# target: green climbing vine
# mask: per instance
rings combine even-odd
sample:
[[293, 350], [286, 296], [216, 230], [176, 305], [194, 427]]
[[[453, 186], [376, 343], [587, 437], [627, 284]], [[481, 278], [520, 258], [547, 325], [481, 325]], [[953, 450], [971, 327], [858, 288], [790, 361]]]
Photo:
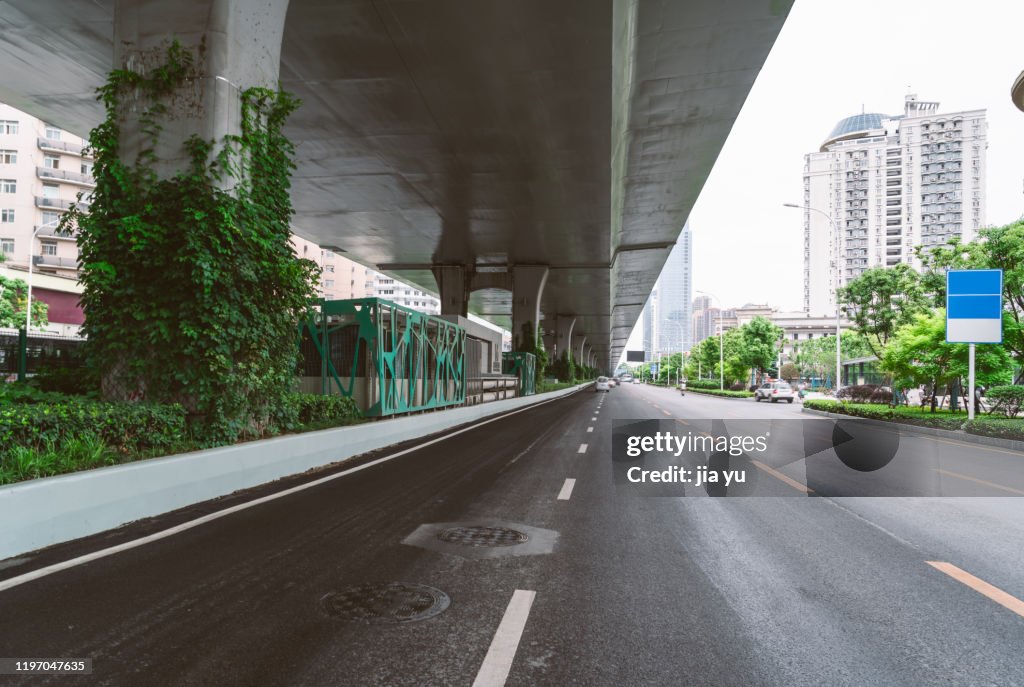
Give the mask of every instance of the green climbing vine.
[[[89, 362], [101, 373], [106, 397], [183, 403], [193, 430], [204, 442], [222, 442], [270, 431], [293, 386], [297, 352], [295, 333], [300, 314], [314, 295], [317, 266], [297, 258], [289, 243], [292, 208], [289, 194], [293, 147], [281, 130], [298, 101], [286, 93], [256, 88], [241, 91], [241, 133], [216, 142], [193, 136], [183, 143], [188, 163], [171, 177], [157, 175], [158, 144], [164, 123], [176, 115], [170, 110], [202, 76], [192, 52], [175, 42], [167, 48], [163, 63], [140, 72], [115, 69], [97, 93], [107, 116], [90, 134], [96, 187], [87, 206], [78, 202], [62, 221], [64, 231], [77, 226]], [[120, 121], [131, 101], [145, 143], [134, 160], [124, 160]]]

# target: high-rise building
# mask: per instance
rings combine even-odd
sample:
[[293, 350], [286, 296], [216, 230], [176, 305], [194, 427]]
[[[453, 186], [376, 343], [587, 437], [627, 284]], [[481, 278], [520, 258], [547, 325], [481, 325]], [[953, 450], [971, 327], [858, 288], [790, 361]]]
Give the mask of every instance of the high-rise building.
[[804, 229], [804, 312], [817, 317], [835, 313], [836, 268], [841, 286], [871, 267], [908, 264], [920, 267], [913, 248], [941, 245], [954, 236], [970, 241], [985, 221], [985, 182], [987, 135], [986, 111], [982, 109], [939, 114], [937, 102], [919, 101], [915, 95], [907, 95], [903, 115], [864, 113], [840, 120], [818, 151], [805, 155], [804, 184]]
[[95, 187], [92, 175], [93, 159], [85, 153], [85, 140], [7, 105], [0, 104], [0, 250], [8, 267], [27, 267], [30, 258], [37, 272], [72, 277], [77, 276], [78, 252], [75, 237], [56, 234], [55, 228], [61, 217], [70, 207], [80, 191], [86, 197]]
[[692, 344], [692, 236], [688, 223], [684, 227], [662, 270], [658, 281], [657, 316], [658, 327], [657, 348], [662, 355], [688, 350]]
[[655, 315], [657, 300], [657, 283], [656, 283], [643, 309], [643, 348], [646, 361], [651, 361], [655, 359], [656, 313]]
[[711, 336], [714, 324], [714, 318], [717, 317], [718, 309], [712, 307], [712, 301], [709, 296], [701, 295], [693, 299], [691, 308], [692, 312], [691, 321], [691, 330], [693, 334], [693, 343], [696, 344]]
[[386, 275], [378, 273], [372, 270], [367, 270], [367, 296], [377, 297], [422, 312], [434, 315], [440, 314], [440, 299], [408, 284], [404, 283]]

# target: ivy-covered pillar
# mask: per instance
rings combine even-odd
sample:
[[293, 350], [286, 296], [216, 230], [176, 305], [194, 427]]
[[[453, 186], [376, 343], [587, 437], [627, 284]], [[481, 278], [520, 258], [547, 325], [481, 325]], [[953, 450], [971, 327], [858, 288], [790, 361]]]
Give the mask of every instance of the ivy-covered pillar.
[[512, 319], [513, 349], [519, 351], [533, 351], [536, 346], [536, 336], [539, 329], [541, 300], [548, 273], [548, 267], [544, 265], [514, 265], [512, 269]]
[[151, 165], [159, 178], [170, 178], [191, 165], [191, 156], [184, 143], [193, 135], [221, 146], [224, 137], [241, 133], [241, 91], [250, 88], [278, 89], [280, 52], [288, 0], [187, 0], [116, 0], [114, 18], [114, 67], [157, 79], [174, 76], [170, 73], [160, 74], [166, 68], [168, 47], [176, 41], [194, 60], [186, 80], [175, 84], [159, 101], [166, 111], [160, 123], [160, 136], [155, 140], [145, 114], [150, 104], [144, 90], [123, 93], [119, 115], [121, 157], [129, 164], [151, 147], [154, 154]]
[[240, 435], [257, 436], [290, 423], [296, 410], [288, 400], [295, 381], [297, 325], [315, 294], [316, 264], [298, 258], [290, 246], [292, 145], [283, 134], [284, 123], [298, 103], [276, 89], [287, 0], [192, 0], [184, 5], [178, 0], [117, 1], [115, 15], [115, 68], [99, 92], [107, 118], [90, 133], [96, 184], [88, 208], [73, 208], [63, 222], [78, 227], [87, 350], [92, 368], [100, 372], [106, 398], [181, 404], [188, 410], [192, 433], [205, 443], [232, 441]]

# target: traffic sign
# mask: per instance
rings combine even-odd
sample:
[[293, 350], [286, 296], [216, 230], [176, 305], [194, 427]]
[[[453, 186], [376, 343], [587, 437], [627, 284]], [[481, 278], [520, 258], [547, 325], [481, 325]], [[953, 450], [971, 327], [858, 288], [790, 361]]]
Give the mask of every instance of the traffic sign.
[[655, 362], [651, 362], [653, 363], [650, 363], [650, 369], [652, 376], [657, 376], [658, 374], [659, 367], [659, 363]]
[[947, 343], [1002, 343], [1002, 297], [1003, 271], [998, 269], [983, 270], [952, 270], [947, 273], [947, 316], [946, 339]]

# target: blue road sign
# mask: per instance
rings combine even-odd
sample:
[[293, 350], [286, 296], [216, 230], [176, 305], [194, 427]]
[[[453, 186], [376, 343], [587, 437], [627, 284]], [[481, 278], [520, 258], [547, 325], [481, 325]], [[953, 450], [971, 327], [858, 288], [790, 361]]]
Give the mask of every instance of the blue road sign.
[[986, 270], [952, 270], [947, 273], [947, 317], [946, 340], [950, 343], [1002, 343], [1002, 295], [1003, 273], [1000, 269]]
[[650, 363], [650, 369], [652, 376], [658, 376], [659, 364], [655, 362], [651, 362], [653, 363]]

